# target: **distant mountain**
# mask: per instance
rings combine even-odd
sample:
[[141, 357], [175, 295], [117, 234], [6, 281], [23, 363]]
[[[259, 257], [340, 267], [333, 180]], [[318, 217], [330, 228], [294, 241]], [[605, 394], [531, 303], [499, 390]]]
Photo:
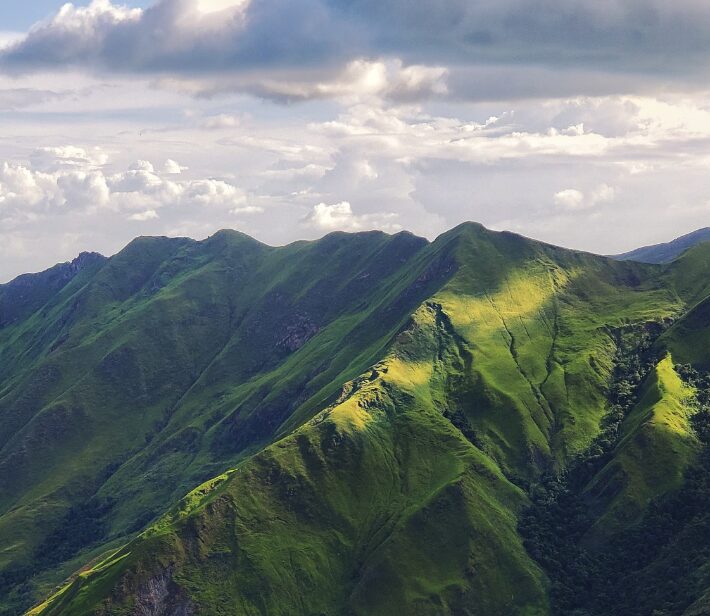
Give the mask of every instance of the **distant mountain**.
[[231, 230], [203, 240], [140, 237], [116, 255], [0, 287], [0, 302], [8, 316], [0, 324], [0, 614], [43, 616], [341, 616], [428, 616], [708, 614], [710, 601], [710, 244], [698, 245], [667, 266], [627, 262], [559, 248], [468, 222], [429, 242], [410, 234], [340, 233], [275, 249]]
[[636, 249], [629, 252], [613, 256], [613, 258], [624, 261], [634, 261], [657, 264], [670, 262], [678, 257], [688, 249], [702, 242], [710, 241], [710, 227], [706, 227], [692, 232], [675, 239], [670, 242], [647, 246]]

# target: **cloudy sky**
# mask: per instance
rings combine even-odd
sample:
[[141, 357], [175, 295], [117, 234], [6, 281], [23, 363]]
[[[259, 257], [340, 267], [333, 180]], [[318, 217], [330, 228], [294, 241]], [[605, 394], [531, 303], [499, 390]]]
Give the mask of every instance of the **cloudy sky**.
[[333, 230], [407, 229], [430, 238], [468, 219], [558, 244], [607, 254], [665, 240], [710, 223], [710, 4], [705, 0], [220, 0], [98, 0], [68, 4], [55, 0], [0, 4], [0, 281], [71, 258], [84, 249], [112, 254], [137, 235], [186, 235], [200, 239], [223, 227], [236, 228], [272, 245], [320, 236]]

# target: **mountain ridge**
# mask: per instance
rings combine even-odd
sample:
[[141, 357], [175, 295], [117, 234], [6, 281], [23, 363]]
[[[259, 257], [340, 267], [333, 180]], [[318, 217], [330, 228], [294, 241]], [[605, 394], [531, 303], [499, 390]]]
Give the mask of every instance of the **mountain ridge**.
[[[219, 239], [230, 236], [271, 248], [280, 248], [317, 242], [331, 236], [336, 237], [366, 234], [382, 234], [392, 236], [405, 235], [417, 238], [427, 243], [431, 243], [444, 236], [457, 234], [467, 229], [472, 230], [479, 230], [491, 233], [509, 234], [527, 240], [566, 250], [599, 256], [617, 260], [635, 260], [627, 256], [635, 252], [672, 244], [674, 240], [668, 243], [647, 246], [617, 255], [608, 255], [567, 247], [563, 247], [529, 237], [519, 233], [507, 230], [492, 230], [475, 221], [465, 221], [442, 233], [433, 240], [418, 236], [410, 231], [403, 230], [392, 233], [376, 229], [364, 231], [351, 232], [343, 231], [333, 231], [314, 240], [303, 239], [294, 241], [284, 245], [273, 245], [267, 244], [236, 229], [230, 228], [220, 229], [201, 241], [185, 236], [138, 236], [129, 242], [120, 252], [135, 242], [147, 240], [174, 240], [180, 242], [192, 242], [199, 243], [219, 241]], [[35, 276], [49, 273], [52, 269], [75, 264], [84, 257], [99, 257], [103, 260], [110, 258], [95, 252], [86, 251], [80, 253], [75, 259], [57, 264], [39, 272], [23, 273], [4, 283], [0, 283], [0, 288], [4, 287], [30, 276]], [[678, 239], [698, 237], [710, 229], [708, 228], [694, 231]], [[698, 242], [693, 242], [686, 247], [691, 247]]]
[[705, 227], [691, 232], [674, 239], [668, 242], [641, 247], [628, 252], [612, 256], [612, 258], [623, 260], [633, 260], [648, 263], [657, 263], [655, 264], [667, 263], [679, 257], [686, 251], [699, 243], [710, 241], [710, 227]]

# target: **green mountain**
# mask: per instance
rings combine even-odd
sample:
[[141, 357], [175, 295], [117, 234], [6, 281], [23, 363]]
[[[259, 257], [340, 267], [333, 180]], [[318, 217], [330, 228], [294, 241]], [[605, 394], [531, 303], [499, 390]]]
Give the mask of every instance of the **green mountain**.
[[648, 263], [669, 263], [694, 246], [700, 243], [710, 241], [710, 227], [706, 227], [692, 232], [677, 238], [669, 242], [643, 247], [612, 257], [621, 260], [630, 260]]
[[706, 344], [710, 323], [710, 244], [701, 244], [667, 266], [625, 262], [559, 248], [467, 223], [430, 242], [407, 234], [339, 233], [274, 249], [236, 232], [223, 231], [204, 241], [141, 237], [108, 261], [93, 255], [68, 266], [0, 288], [0, 605], [3, 614], [70, 615], [266, 614], [270, 615], [413, 614], [703, 614], [709, 602], [710, 489], [705, 489], [710, 429], [710, 358]]

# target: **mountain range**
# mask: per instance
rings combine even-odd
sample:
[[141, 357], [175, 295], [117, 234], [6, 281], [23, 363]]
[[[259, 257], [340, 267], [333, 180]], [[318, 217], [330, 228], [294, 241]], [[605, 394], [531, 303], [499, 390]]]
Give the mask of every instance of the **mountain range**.
[[614, 258], [621, 260], [631, 260], [649, 263], [667, 263], [675, 259], [688, 249], [700, 243], [710, 241], [710, 227], [706, 227], [679, 237], [669, 242], [647, 246], [633, 250], [629, 252], [614, 256]]
[[674, 245], [614, 259], [556, 247], [468, 222], [429, 242], [408, 233], [334, 233], [316, 241], [273, 248], [235, 231], [221, 231], [205, 240], [140, 237], [112, 258], [86, 252], [74, 261], [0, 286], [0, 615], [392, 615], [710, 615], [710, 245], [704, 232]]

